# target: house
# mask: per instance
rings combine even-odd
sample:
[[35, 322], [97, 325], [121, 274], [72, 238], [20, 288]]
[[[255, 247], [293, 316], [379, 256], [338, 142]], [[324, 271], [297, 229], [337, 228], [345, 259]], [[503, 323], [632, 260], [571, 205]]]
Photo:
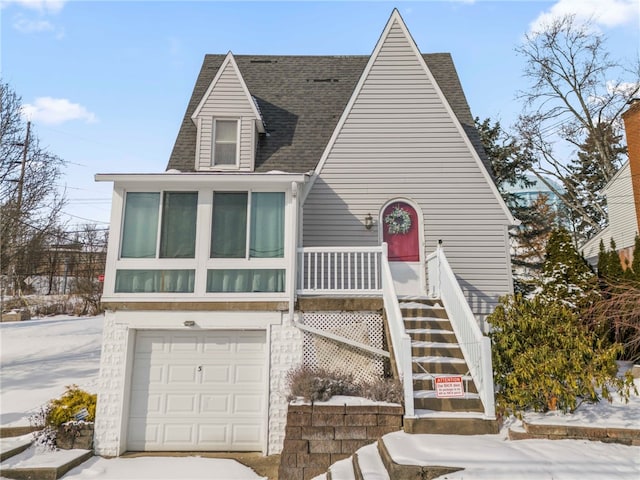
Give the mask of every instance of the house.
[[640, 99], [634, 99], [622, 116], [625, 127], [629, 159], [602, 190], [607, 198], [608, 216], [608, 226], [584, 244], [582, 248], [583, 254], [589, 263], [596, 267], [598, 261], [599, 247], [601, 240], [608, 250], [612, 237], [615, 242], [623, 268], [633, 260], [633, 253], [635, 238], [639, 231], [640, 225]]
[[428, 415], [429, 393], [417, 394], [434, 385], [431, 370], [447, 374], [443, 361], [429, 367], [429, 347], [410, 343], [428, 330], [410, 327], [402, 318], [414, 314], [414, 327], [428, 321], [455, 324], [458, 357], [449, 362], [469, 388], [461, 402], [473, 404], [479, 420], [495, 421], [489, 340], [482, 333], [484, 319], [502, 295], [512, 291], [507, 229], [515, 222], [497, 191], [450, 54], [421, 54], [399, 13], [394, 10], [370, 56], [290, 56], [206, 55], [165, 173], [99, 174], [96, 180], [113, 182], [114, 189], [103, 303], [106, 309], [96, 425], [95, 449], [99, 455], [118, 455], [127, 450], [239, 450], [278, 453], [283, 445], [287, 406], [285, 376], [291, 368], [303, 363], [334, 368], [349, 367], [363, 379], [381, 374], [388, 363], [405, 383], [405, 417], [414, 420]]

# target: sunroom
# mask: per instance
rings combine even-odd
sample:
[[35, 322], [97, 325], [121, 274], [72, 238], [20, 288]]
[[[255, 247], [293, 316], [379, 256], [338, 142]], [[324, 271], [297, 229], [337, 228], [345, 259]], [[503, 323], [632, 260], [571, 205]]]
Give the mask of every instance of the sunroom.
[[96, 181], [114, 181], [111, 229], [103, 298], [103, 302], [146, 301], [197, 302], [204, 301], [282, 301], [291, 298], [295, 289], [295, 262], [298, 202], [297, 194], [299, 187], [307, 181], [307, 175], [279, 173], [249, 174], [200, 172], [196, 174], [189, 173], [137, 174], [97, 174]]

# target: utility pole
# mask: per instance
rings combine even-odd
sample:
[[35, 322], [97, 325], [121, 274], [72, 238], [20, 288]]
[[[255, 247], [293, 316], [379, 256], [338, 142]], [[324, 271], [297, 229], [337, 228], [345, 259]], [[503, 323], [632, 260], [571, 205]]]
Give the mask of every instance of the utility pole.
[[[21, 217], [23, 194], [23, 189], [27, 158], [30, 139], [30, 128], [31, 122], [28, 120], [25, 139], [23, 146], [20, 174], [18, 181], [18, 188], [16, 206], [16, 212], [13, 243], [11, 265], [11, 281], [13, 294], [15, 295], [16, 256], [18, 251], [17, 246], [19, 236]], [[21, 296], [21, 282], [18, 280], [18, 295]]]
[[18, 181], [18, 185], [17, 208], [18, 218], [20, 218], [21, 210], [22, 206], [23, 188], [27, 157], [30, 138], [30, 126], [31, 122], [29, 120], [27, 123], [26, 136], [23, 148], [23, 152], [21, 164], [21, 169], [20, 176]]

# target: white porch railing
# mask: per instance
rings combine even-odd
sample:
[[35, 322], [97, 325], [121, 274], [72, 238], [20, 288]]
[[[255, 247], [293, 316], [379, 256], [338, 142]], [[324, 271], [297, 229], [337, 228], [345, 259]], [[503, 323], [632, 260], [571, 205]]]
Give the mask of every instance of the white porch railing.
[[373, 294], [380, 295], [382, 291], [381, 276], [381, 265], [382, 247], [304, 247], [298, 249], [298, 294]]
[[387, 252], [387, 244], [383, 242], [382, 247], [383, 251], [381, 264], [382, 268], [382, 292], [385, 311], [397, 370], [403, 386], [405, 406], [405, 417], [414, 417], [414, 396], [413, 389], [412, 356], [411, 337], [406, 333], [402, 314], [399, 305], [388, 261]]
[[463, 292], [447, 260], [443, 250], [439, 245], [436, 251], [427, 257], [427, 262], [430, 296], [440, 298], [446, 310], [475, 383], [485, 410], [485, 417], [489, 419], [495, 419], [495, 407], [490, 339], [482, 334], [476, 319], [467, 302]]

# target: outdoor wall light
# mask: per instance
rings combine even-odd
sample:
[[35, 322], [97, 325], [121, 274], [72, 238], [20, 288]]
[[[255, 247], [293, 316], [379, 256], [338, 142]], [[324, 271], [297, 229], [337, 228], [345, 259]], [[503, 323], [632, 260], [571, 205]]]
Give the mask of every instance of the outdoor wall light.
[[364, 225], [365, 229], [369, 230], [372, 228], [373, 224], [373, 219], [370, 213], [369, 213], [365, 216], [364, 221]]
[[191, 327], [195, 326], [195, 321], [191, 320], [185, 320], [183, 323], [184, 326], [187, 327]]

